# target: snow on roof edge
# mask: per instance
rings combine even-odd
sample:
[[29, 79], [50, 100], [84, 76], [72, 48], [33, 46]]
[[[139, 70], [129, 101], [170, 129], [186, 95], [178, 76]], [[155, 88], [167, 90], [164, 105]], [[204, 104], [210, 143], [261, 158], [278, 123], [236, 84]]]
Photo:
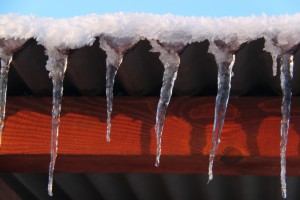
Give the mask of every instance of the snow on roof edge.
[[137, 37], [144, 38], [149, 40], [154, 39], [164, 42], [171, 43], [175, 41], [186, 44], [196, 41], [202, 41], [206, 39], [210, 41], [221, 40], [230, 45], [238, 46], [242, 43], [264, 37], [268, 40], [276, 41], [278, 45], [285, 48], [289, 48], [299, 43], [300, 39], [300, 26], [296, 26], [300, 23], [300, 13], [292, 15], [272, 16], [271, 17], [264, 15], [260, 16], [238, 17], [224, 17], [220, 18], [206, 17], [189, 17], [177, 16], [169, 14], [163, 15], [136, 13], [118, 13], [101, 15], [94, 14], [78, 17], [56, 19], [47, 17], [39, 17], [32, 15], [23, 15], [14, 14], [0, 15], [0, 38], [9, 39], [24, 39], [35, 38], [37, 41], [48, 49], [57, 48], [69, 48], [73, 49], [92, 44], [97, 36], [104, 34], [110, 35], [114, 37]]

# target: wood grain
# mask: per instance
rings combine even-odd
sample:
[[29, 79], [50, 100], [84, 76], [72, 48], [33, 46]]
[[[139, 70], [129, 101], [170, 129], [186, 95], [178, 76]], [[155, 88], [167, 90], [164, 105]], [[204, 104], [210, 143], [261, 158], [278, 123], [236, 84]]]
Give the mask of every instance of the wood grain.
[[[154, 132], [157, 97], [115, 97], [112, 123], [111, 142], [107, 143], [105, 139], [106, 127], [106, 103], [104, 97], [63, 97], [61, 124], [59, 138], [59, 148], [56, 166], [56, 171], [67, 172], [138, 172], [161, 173], [207, 173], [209, 151], [211, 146], [211, 135], [213, 124], [214, 107], [215, 97], [176, 97], [172, 99], [167, 114], [163, 133], [161, 166], [157, 168], [154, 166], [155, 156], [155, 132]], [[280, 141], [281, 97], [248, 97], [236, 98], [232, 97], [229, 102], [228, 110], [215, 163], [215, 173], [220, 174], [247, 175], [278, 175], [280, 168], [279, 145]], [[0, 172], [46, 172], [48, 167], [50, 147], [51, 98], [9, 97], [7, 101], [7, 114], [0, 153]], [[293, 98], [287, 153], [287, 175], [300, 175], [299, 167], [300, 163], [299, 155], [300, 151], [299, 141], [300, 127], [300, 98]]]

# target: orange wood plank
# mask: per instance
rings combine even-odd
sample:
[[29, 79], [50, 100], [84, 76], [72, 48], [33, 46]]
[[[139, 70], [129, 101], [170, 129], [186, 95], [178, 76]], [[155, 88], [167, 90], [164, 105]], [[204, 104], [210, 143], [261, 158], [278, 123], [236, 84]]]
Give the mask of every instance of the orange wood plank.
[[[182, 97], [172, 98], [167, 114], [163, 135], [161, 166], [157, 168], [154, 166], [155, 156], [155, 135], [154, 131], [157, 97], [115, 97], [112, 123], [111, 142], [107, 143], [105, 139], [106, 127], [106, 105], [104, 97], [64, 97], [63, 102], [61, 123], [59, 139], [59, 147], [56, 170], [63, 172], [140, 172], [163, 173], [207, 173], [209, 151], [211, 146], [211, 135], [213, 124], [214, 107], [215, 97]], [[236, 98], [232, 97], [229, 102], [228, 110], [215, 163], [214, 171], [218, 174], [253, 175], [278, 175], [280, 168], [279, 148], [280, 138], [280, 125], [281, 115], [280, 111], [281, 97], [248, 97]], [[0, 172], [46, 172], [48, 167], [50, 142], [51, 98], [9, 97], [7, 101], [7, 114], [0, 153]], [[300, 125], [300, 98], [296, 97], [293, 99], [287, 153], [287, 175], [300, 175], [299, 143]]]

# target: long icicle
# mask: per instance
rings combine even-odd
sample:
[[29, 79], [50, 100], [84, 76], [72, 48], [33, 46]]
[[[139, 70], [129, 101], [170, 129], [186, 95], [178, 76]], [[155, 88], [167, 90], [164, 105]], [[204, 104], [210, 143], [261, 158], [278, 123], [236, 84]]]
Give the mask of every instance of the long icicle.
[[281, 81], [281, 86], [283, 95], [281, 109], [282, 116], [281, 125], [281, 133], [280, 131], [281, 138], [280, 147], [281, 167], [281, 185], [282, 197], [285, 198], [287, 197], [286, 182], [286, 148], [288, 140], [288, 134], [290, 115], [290, 111], [292, 95], [292, 89], [293, 67], [293, 55], [286, 53], [288, 54], [284, 54], [281, 60], [281, 73], [280, 77]]
[[6, 105], [7, 88], [8, 76], [9, 70], [12, 59], [12, 55], [7, 63], [5, 61], [1, 59], [1, 65], [0, 84], [0, 147], [2, 143], [2, 133], [4, 126], [5, 115]]
[[227, 62], [222, 62], [218, 63], [218, 93], [216, 99], [215, 109], [214, 124], [212, 135], [212, 144], [213, 144], [212, 148], [210, 152], [209, 163], [209, 171], [208, 173], [209, 177], [208, 182], [210, 182], [213, 178], [213, 166], [214, 158], [220, 142], [220, 137], [222, 130], [225, 118], [226, 111], [230, 93], [232, 73], [232, 69], [235, 61], [235, 55], [232, 55], [232, 60], [230, 64]]
[[159, 57], [164, 66], [165, 70], [164, 70], [162, 87], [160, 93], [160, 97], [157, 108], [156, 119], [156, 123], [155, 127], [157, 147], [156, 159], [155, 166], [158, 167], [160, 163], [162, 137], [162, 135], [166, 112], [171, 98], [174, 85], [175, 81], [177, 77], [178, 68], [180, 63], [180, 58], [177, 52], [168, 51], [162, 47], [155, 41], [151, 41], [151, 46], [152, 44], [153, 50], [151, 51], [156, 51], [160, 52], [160, 56]]
[[111, 117], [113, 105], [113, 90], [115, 78], [118, 69], [121, 63], [123, 58], [123, 54], [121, 53], [117, 53], [113, 48], [108, 45], [106, 40], [102, 38], [101, 37], [100, 43], [100, 47], [105, 51], [107, 55], [106, 62], [106, 90], [107, 110], [107, 126], [106, 139], [109, 143], [110, 139], [111, 125]]
[[107, 110], [107, 126], [106, 139], [109, 143], [110, 139], [111, 125], [111, 119], [113, 104], [113, 89], [114, 85], [115, 77], [117, 73], [118, 67], [114, 66], [116, 65], [108, 64], [107, 62], [106, 73], [106, 92]]
[[64, 73], [66, 69], [67, 65], [67, 57], [62, 57], [64, 58], [57, 59], [53, 59], [55, 66], [55, 67], [49, 74], [49, 75], [52, 79], [53, 86], [52, 107], [52, 112], [51, 133], [51, 150], [50, 148], [51, 159], [49, 167], [48, 195], [52, 196], [53, 194], [52, 190], [53, 184], [53, 176], [56, 159], [57, 155], [58, 147], [58, 138], [60, 122], [61, 105], [62, 101], [63, 91], [63, 85]]

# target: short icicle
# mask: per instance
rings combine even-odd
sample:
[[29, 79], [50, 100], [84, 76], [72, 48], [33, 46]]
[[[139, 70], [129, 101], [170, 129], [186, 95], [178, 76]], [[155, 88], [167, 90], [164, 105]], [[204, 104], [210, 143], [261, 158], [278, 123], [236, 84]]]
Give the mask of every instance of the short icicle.
[[58, 147], [58, 138], [60, 122], [61, 107], [63, 92], [63, 83], [64, 75], [67, 65], [67, 56], [62, 55], [61, 54], [59, 58], [53, 58], [49, 56], [49, 59], [47, 64], [49, 63], [53, 66], [48, 76], [52, 78], [53, 87], [52, 106], [52, 111], [51, 134], [51, 139], [50, 148], [51, 159], [49, 167], [48, 195], [52, 196], [53, 194], [52, 190], [53, 184], [53, 177], [55, 164], [57, 155]]
[[158, 41], [151, 41], [151, 44], [153, 48], [152, 51], [155, 52], [159, 52], [160, 56], [159, 57], [164, 66], [165, 70], [164, 70], [162, 87], [160, 93], [160, 97], [157, 108], [155, 130], [156, 134], [157, 150], [155, 166], [158, 167], [160, 163], [161, 149], [162, 135], [165, 117], [168, 106], [171, 98], [174, 85], [175, 81], [177, 77], [178, 68], [180, 63], [180, 58], [177, 52], [171, 49], [168, 50], [167, 48], [163, 47], [156, 42]]
[[11, 60], [12, 62], [12, 55], [9, 60], [10, 61], [6, 61], [2, 59], [1, 60], [1, 65], [0, 84], [0, 147], [2, 143], [2, 131], [4, 127], [5, 114], [6, 104], [7, 88], [8, 76]]
[[292, 89], [293, 67], [293, 55], [287, 53], [282, 56], [281, 61], [281, 73], [280, 77], [281, 81], [281, 86], [283, 95], [281, 109], [282, 116], [281, 125], [281, 133], [280, 131], [281, 138], [280, 147], [281, 167], [281, 185], [282, 197], [285, 198], [287, 197], [286, 180], [286, 150], [288, 139], [288, 134], [290, 115], [290, 111], [292, 95]]
[[100, 48], [104, 50], [105, 51], [107, 55], [106, 62], [106, 89], [107, 111], [107, 124], [106, 139], [108, 143], [110, 141], [111, 125], [111, 117], [113, 106], [113, 89], [114, 85], [115, 77], [117, 73], [118, 69], [122, 62], [124, 54], [131, 48], [139, 41], [139, 37], [125, 38], [116, 38], [109, 36], [102, 36], [100, 39]]
[[[235, 55], [227, 52], [223, 52], [222, 54], [225, 59], [219, 60], [221, 59], [216, 59], [218, 67], [218, 91], [216, 99], [215, 107], [214, 124], [212, 135], [212, 148], [210, 152], [209, 162], [208, 183], [213, 179], [213, 166], [214, 158], [220, 142], [220, 137], [222, 130], [224, 122], [230, 93], [231, 83], [231, 79], [233, 75], [232, 70], [235, 60]], [[232, 59], [231, 61], [230, 63], [230, 59]]]
[[268, 38], [268, 36], [265, 40], [265, 45], [264, 50], [270, 53], [271, 54], [272, 62], [272, 66], [273, 76], [276, 76], [277, 74], [277, 60], [278, 56], [282, 54], [282, 50], [281, 48], [277, 46], [277, 39], [273, 38]]

